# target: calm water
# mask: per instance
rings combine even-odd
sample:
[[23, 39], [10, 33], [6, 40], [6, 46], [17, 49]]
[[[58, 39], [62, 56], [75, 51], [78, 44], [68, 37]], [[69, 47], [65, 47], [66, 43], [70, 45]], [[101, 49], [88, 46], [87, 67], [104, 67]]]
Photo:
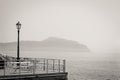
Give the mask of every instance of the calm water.
[[68, 67], [67, 65], [69, 74], [69, 80], [120, 80], [120, 63], [113, 62], [109, 62], [105, 61], [104, 62], [100, 61], [94, 62], [96, 61], [90, 62], [89, 61], [87, 62], [82, 61], [80, 62], [81, 61], [75, 62], [71, 62], [73, 61], [69, 62], [68, 63]]
[[[67, 59], [67, 70], [69, 74], [69, 76], [68, 74], [69, 80], [120, 80], [120, 62], [118, 61], [113, 61], [108, 58], [106, 60], [106, 57], [94, 55], [95, 54], [86, 53], [70, 52], [63, 52], [65, 53], [61, 52], [37, 52], [33, 51], [33, 52], [26, 51], [22, 51], [20, 56], [27, 57], [32, 57], [36, 58], [34, 57], [41, 58], [52, 58]], [[12, 56], [16, 56], [16, 51], [10, 51], [12, 52], [8, 51], [10, 52], [5, 52], [5, 53], [10, 55]], [[108, 55], [104, 55], [108, 57], [110, 56]]]

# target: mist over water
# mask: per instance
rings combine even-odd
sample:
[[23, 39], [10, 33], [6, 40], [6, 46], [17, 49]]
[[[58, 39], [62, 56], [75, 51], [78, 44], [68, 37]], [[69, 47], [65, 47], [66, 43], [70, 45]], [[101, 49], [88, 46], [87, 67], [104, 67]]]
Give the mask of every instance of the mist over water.
[[[69, 61], [110, 61], [119, 62], [120, 61], [119, 54], [120, 53], [99, 53], [85, 52], [69, 52], [65, 51], [67, 52], [61, 52], [63, 51], [59, 52], [61, 51], [20, 51], [20, 56], [23, 57], [39, 58], [57, 58], [62, 59], [60, 58], [65, 59]], [[7, 55], [16, 57], [17, 55], [17, 51], [5, 51], [1, 52], [5, 54], [4, 55], [6, 54]]]
[[[62, 59], [66, 59], [66, 69], [69, 74], [69, 76], [68, 74], [69, 80], [108, 80], [106, 79], [114, 80], [118, 80], [120, 77], [120, 64], [118, 54], [115, 54], [114, 52], [114, 57], [112, 53], [103, 53], [99, 54], [101, 53], [84, 52], [59, 52], [61, 51], [57, 52], [53, 51], [54, 52], [44, 51], [21, 51], [20, 54], [21, 57], [39, 58], [45, 58]], [[16, 57], [16, 51], [5, 51], [3, 52], [7, 54], [7, 55]]]

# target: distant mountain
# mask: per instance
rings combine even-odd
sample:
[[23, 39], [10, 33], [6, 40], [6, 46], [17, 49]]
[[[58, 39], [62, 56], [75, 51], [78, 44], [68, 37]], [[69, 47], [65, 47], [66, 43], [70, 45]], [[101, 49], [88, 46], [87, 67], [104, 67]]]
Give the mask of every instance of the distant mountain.
[[[42, 41], [21, 41], [20, 43], [20, 47], [21, 51], [32, 51], [30, 50], [35, 51], [72, 51], [85, 52], [89, 52], [90, 51], [87, 47], [86, 45], [80, 44], [78, 42], [70, 40], [63, 39], [59, 38], [51, 37], [47, 39]], [[16, 51], [17, 45], [17, 43], [15, 42], [11, 42], [7, 43], [0, 43], [0, 50], [5, 51], [3, 50], [12, 51]]]
[[[63, 39], [61, 38], [51, 37], [47, 39], [42, 41], [21, 41], [20, 43], [20, 47], [21, 51], [70, 51], [85, 52], [89, 52], [90, 51], [87, 46], [83, 44], [79, 44], [78, 42], [70, 40]], [[0, 43], [0, 50], [3, 51], [7, 50], [8, 51], [16, 51], [17, 47], [17, 43], [15, 42], [11, 42], [7, 43]]]

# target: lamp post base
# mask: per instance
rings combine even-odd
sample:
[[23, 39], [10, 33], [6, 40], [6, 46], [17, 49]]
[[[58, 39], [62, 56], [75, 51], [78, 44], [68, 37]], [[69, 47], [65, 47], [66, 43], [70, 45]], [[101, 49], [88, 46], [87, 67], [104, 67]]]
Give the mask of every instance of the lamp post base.
[[20, 66], [20, 58], [17, 58], [17, 66]]

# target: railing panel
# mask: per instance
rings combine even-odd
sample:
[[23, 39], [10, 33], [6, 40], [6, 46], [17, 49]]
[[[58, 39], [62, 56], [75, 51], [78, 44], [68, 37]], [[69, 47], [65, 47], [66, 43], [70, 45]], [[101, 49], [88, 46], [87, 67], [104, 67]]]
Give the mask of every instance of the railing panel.
[[29, 74], [36, 74], [40, 73], [38, 74], [47, 73], [56, 73], [65, 72], [65, 60], [55, 59], [38, 58], [20, 58], [20, 59], [18, 62], [15, 58], [13, 59], [12, 59], [8, 61], [9, 60], [5, 61], [0, 61], [0, 76], [10, 75], [14, 75]]

